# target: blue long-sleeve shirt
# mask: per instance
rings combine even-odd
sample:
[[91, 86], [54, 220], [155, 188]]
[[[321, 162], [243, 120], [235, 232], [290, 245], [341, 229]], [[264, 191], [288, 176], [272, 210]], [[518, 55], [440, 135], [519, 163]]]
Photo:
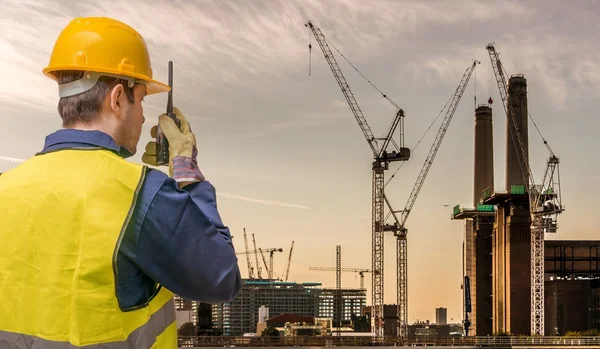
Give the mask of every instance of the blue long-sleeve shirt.
[[[217, 209], [215, 189], [208, 181], [194, 183], [179, 189], [177, 183], [161, 171], [148, 169], [129, 224], [126, 228], [117, 256], [118, 278], [116, 282], [116, 294], [121, 308], [125, 310], [144, 305], [155, 292], [157, 283], [184, 298], [213, 304], [233, 300], [241, 288], [241, 277], [229, 229], [223, 224]], [[127, 150], [118, 146], [110, 136], [103, 132], [62, 129], [47, 136], [41, 153], [70, 148], [103, 148], [114, 152], [125, 158], [132, 156]]]

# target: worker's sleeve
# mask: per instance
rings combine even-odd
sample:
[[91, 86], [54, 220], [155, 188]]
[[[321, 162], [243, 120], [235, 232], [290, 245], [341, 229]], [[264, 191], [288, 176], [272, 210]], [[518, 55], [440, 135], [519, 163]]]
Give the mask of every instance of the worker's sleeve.
[[146, 177], [142, 202], [137, 206], [135, 223], [139, 228], [134, 263], [148, 276], [176, 294], [184, 298], [213, 304], [233, 300], [241, 288], [241, 277], [229, 229], [223, 224], [217, 208], [215, 188], [207, 181], [191, 184], [180, 190], [175, 181], [159, 171], [149, 170]]

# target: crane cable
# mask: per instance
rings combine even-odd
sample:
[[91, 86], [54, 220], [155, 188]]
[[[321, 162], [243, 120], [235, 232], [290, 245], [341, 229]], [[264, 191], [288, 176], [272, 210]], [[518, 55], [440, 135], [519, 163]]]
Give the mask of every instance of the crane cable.
[[[344, 60], [354, 68], [369, 84], [374, 88], [385, 98], [392, 104], [399, 109], [399, 106], [377, 87], [344, 56], [326, 37], [323, 38], [332, 46]], [[452, 99], [453, 95], [452, 94], [446, 103], [424, 133], [419, 140], [413, 149], [413, 153], [415, 151], [423, 139], [431, 129], [442, 113], [446, 108]], [[396, 170], [385, 183], [384, 187], [388, 185], [393, 178], [406, 162], [402, 162]]]
[[[417, 148], [421, 142], [439, 118], [448, 105], [451, 101], [454, 95], [454, 93], [453, 93], [442, 108], [438, 114], [423, 134], [412, 150], [413, 153]], [[400, 165], [395, 171], [389, 178], [384, 185], [384, 187], [387, 186], [406, 162], [404, 160]]]
[[337, 51], [340, 56], [344, 58], [348, 63], [374, 88], [386, 99], [393, 105], [397, 108], [400, 109], [400, 108], [397, 103], [396, 103], [378, 88], [361, 72], [343, 55], [327, 38], [323, 36], [323, 37], [328, 43], [330, 45]]
[[[354, 68], [369, 84], [374, 88], [385, 98], [392, 104], [399, 109], [399, 106], [377, 87], [344, 56], [326, 37], [323, 38], [332, 46], [344, 60]], [[415, 146], [412, 151], [416, 150], [418, 146], [439, 118], [448, 105], [452, 101], [453, 93], [438, 114], [423, 134]], [[389, 178], [384, 185], [384, 187], [387, 186], [406, 162], [402, 162], [396, 170]]]

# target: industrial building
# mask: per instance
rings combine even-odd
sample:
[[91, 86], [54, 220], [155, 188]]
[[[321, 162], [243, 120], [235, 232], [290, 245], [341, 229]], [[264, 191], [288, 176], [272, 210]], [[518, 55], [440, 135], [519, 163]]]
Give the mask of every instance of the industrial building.
[[[469, 287], [463, 287], [464, 297], [464, 317], [470, 320], [468, 335], [484, 336], [499, 333], [509, 333], [515, 335], [531, 335], [531, 239], [529, 198], [527, 193], [528, 181], [522, 174], [519, 161], [517, 144], [510, 135], [511, 124], [506, 119], [506, 155], [505, 192], [494, 192], [492, 112], [490, 105], [479, 105], [475, 111], [473, 204], [472, 208], [453, 207], [452, 218], [464, 221], [463, 262], [463, 278]], [[545, 335], [562, 335], [569, 331], [584, 331], [590, 329], [600, 329], [600, 241], [544, 241], [544, 280]], [[528, 140], [527, 83], [525, 77], [520, 74], [511, 76], [508, 83], [508, 101], [512, 106], [525, 151], [528, 154]]]
[[269, 313], [271, 317], [284, 313], [288, 313], [302, 316], [315, 317], [318, 312], [319, 295], [321, 292], [320, 283], [305, 283], [283, 282], [268, 280], [243, 279], [242, 289], [236, 298], [231, 302], [224, 303], [213, 306], [213, 326], [222, 330], [223, 335], [229, 336], [255, 332], [258, 319], [259, 307], [264, 306], [269, 307]]
[[518, 125], [518, 130], [510, 130], [512, 123], [506, 119], [506, 179], [505, 183], [506, 193], [492, 193], [483, 197], [483, 203], [496, 206], [496, 218], [494, 224], [494, 238], [492, 239], [493, 299], [492, 315], [495, 320], [493, 324], [493, 333], [504, 332], [519, 334], [530, 334], [531, 284], [531, 240], [529, 198], [525, 189], [529, 180], [522, 175], [518, 154], [519, 149], [515, 140], [510, 136], [510, 132], [516, 132], [520, 134], [527, 155], [528, 153], [528, 140], [527, 87], [526, 80], [523, 75], [515, 75], [510, 77], [508, 87], [508, 102], [512, 105]]
[[[463, 253], [463, 280], [466, 276], [470, 285], [471, 294], [470, 301], [471, 310], [469, 317], [471, 323], [469, 334], [478, 335], [486, 335], [492, 333], [492, 241], [492, 233], [495, 219], [495, 210], [493, 206], [480, 204], [485, 192], [489, 192], [494, 186], [493, 135], [493, 120], [491, 107], [486, 104], [478, 106], [475, 111], [474, 132], [473, 208], [467, 210], [456, 205], [453, 209], [452, 219], [464, 220]], [[462, 309], [464, 314], [467, 309]]]
[[[320, 318], [327, 317], [335, 318], [335, 299], [336, 289], [322, 289], [321, 283], [309, 282], [301, 283], [270, 280], [243, 279], [242, 289], [236, 298], [231, 302], [214, 305], [212, 310], [213, 318], [213, 327], [220, 329], [225, 336], [235, 336], [247, 333], [255, 333], [261, 306], [268, 308], [268, 317], [275, 317], [281, 314], [292, 314], [297, 316], [314, 317]], [[361, 307], [366, 304], [366, 290], [342, 289], [342, 312], [344, 320], [353, 314], [360, 315]]]
[[549, 240], [545, 242], [545, 335], [563, 335], [569, 331], [585, 331], [591, 329], [600, 329], [600, 241]]
[[[494, 192], [493, 137], [492, 111], [490, 105], [479, 105], [475, 112], [473, 209], [454, 208], [452, 218], [464, 220], [465, 234], [464, 233], [463, 272], [470, 282], [471, 330], [469, 334], [480, 336], [504, 332], [516, 334], [530, 334], [530, 278], [531, 241], [529, 207], [529, 198], [526, 192], [527, 179], [522, 175], [518, 154], [519, 148], [511, 136], [512, 123], [506, 117], [506, 176], [505, 187], [510, 189], [505, 193]], [[517, 131], [521, 136], [526, 152], [528, 152], [527, 113], [527, 84], [523, 75], [514, 75], [509, 78], [508, 89], [508, 103], [512, 105], [518, 125]]]

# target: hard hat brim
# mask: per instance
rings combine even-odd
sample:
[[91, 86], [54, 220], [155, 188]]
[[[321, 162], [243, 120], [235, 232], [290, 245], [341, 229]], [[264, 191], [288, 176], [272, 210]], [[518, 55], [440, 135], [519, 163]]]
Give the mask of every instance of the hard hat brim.
[[145, 84], [147, 91], [147, 95], [165, 92], [169, 92], [171, 89], [168, 85], [144, 75], [115, 69], [97, 68], [91, 66], [71, 65], [66, 66], [50, 66], [43, 69], [42, 71], [44, 75], [56, 81], [56, 78], [50, 73], [61, 71], [91, 71], [100, 73], [104, 73], [123, 76], [125, 78], [127, 77], [136, 79]]
[[165, 84], [155, 80], [150, 80], [145, 83], [147, 90], [147, 95], [157, 94], [158, 93], [168, 92], [172, 89], [167, 85]]

